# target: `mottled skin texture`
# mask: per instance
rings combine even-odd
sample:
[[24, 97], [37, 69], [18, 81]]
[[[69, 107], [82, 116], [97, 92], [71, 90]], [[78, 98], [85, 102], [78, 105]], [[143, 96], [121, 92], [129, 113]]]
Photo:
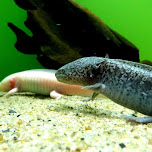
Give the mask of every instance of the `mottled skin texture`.
[[[147, 65], [142, 64], [118, 59], [113, 59], [98, 57], [85, 57], [87, 58], [82, 58], [68, 64], [62, 67], [57, 71], [56, 76], [57, 80], [66, 83], [70, 84], [86, 86], [85, 88], [90, 89], [97, 93], [101, 93], [115, 102], [123, 106], [131, 109], [146, 115], [152, 116], [152, 67]], [[138, 122], [145, 123], [152, 121], [151, 117], [139, 119], [130, 117], [129, 119], [134, 120]]]

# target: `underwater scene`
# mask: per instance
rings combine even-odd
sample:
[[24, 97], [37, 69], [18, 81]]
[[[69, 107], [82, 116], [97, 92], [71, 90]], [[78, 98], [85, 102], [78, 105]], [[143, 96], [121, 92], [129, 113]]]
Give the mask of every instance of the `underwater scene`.
[[0, 151], [15, 152], [25, 151], [44, 152], [60, 152], [64, 151], [77, 152], [110, 152], [125, 151], [152, 152], [152, 146], [152, 52], [151, 38], [152, 32], [152, 1], [136, 0], [132, 1], [108, 0], [57, 0], [53, 1], [47, 0], [6, 0], [1, 2], [0, 7], [0, 61], [1, 65], [0, 80]]

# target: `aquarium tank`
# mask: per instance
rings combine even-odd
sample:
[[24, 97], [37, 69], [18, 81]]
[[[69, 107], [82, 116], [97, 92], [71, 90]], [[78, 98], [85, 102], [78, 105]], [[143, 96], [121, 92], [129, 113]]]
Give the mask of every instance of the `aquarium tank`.
[[[100, 18], [111, 28], [116, 31], [127, 39], [135, 45], [139, 49], [139, 53], [140, 61], [144, 60], [148, 60], [152, 61], [152, 57], [151, 53], [152, 47], [151, 43], [152, 39], [152, 0], [145, 0], [147, 1], [141, 0], [128, 1], [122, 0], [123, 1], [117, 0], [93, 0], [95, 1], [89, 0], [75, 0], [80, 4], [90, 10]], [[0, 76], [0, 80], [1, 80], [8, 75], [16, 72], [31, 69], [37, 69], [44, 68], [36, 59], [36, 55], [26, 55], [21, 53], [17, 51], [14, 45], [16, 43], [17, 39], [15, 35], [12, 30], [7, 26], [8, 22], [12, 23], [21, 29], [29, 35], [32, 36], [32, 32], [24, 25], [24, 22], [27, 18], [27, 12], [18, 6], [16, 4], [13, 0], [2, 0], [0, 7], [0, 61], [1, 69]]]

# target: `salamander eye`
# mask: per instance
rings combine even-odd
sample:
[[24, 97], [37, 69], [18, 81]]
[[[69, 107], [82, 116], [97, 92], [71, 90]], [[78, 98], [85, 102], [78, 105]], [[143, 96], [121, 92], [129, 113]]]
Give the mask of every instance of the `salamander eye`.
[[92, 67], [92, 70], [88, 71], [88, 74], [91, 79], [93, 79], [97, 77], [99, 76], [97, 75], [101, 75], [103, 73], [104, 69], [104, 68], [106, 61], [102, 61], [104, 62], [99, 63]]
[[88, 74], [88, 76], [92, 79], [96, 77], [99, 73], [99, 69], [100, 65], [98, 64], [94, 66], [93, 65], [92, 70], [89, 70], [87, 74]]

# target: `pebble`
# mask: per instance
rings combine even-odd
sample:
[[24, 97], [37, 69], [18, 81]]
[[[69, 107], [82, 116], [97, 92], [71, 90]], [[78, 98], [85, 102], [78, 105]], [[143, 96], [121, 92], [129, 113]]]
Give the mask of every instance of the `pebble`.
[[5, 129], [7, 130], [2, 130], [2, 132], [6, 132], [5, 133], [10, 131], [10, 129]]
[[17, 112], [13, 110], [9, 110], [9, 113], [15, 113]]
[[124, 143], [120, 143], [119, 145], [122, 149], [126, 147]]
[[86, 138], [82, 137], [81, 140], [84, 140]]

